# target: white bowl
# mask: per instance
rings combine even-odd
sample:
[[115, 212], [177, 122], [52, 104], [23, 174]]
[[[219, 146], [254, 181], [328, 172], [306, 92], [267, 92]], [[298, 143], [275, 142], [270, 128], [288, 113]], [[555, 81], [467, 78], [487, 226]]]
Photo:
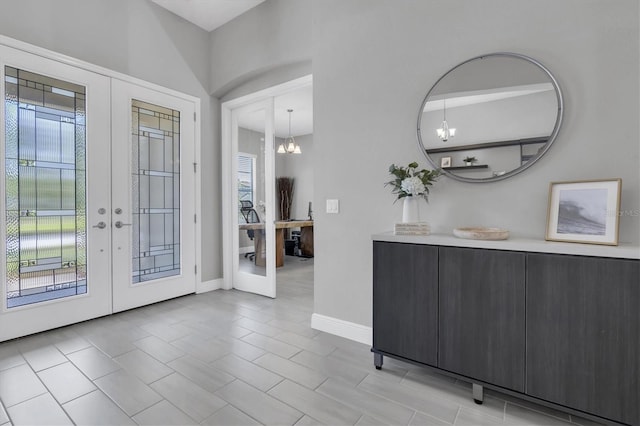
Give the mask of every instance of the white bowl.
[[504, 240], [509, 238], [509, 231], [504, 229], [499, 228], [483, 227], [463, 227], [459, 228], [455, 228], [452, 233], [457, 237], [466, 239], [481, 240]]

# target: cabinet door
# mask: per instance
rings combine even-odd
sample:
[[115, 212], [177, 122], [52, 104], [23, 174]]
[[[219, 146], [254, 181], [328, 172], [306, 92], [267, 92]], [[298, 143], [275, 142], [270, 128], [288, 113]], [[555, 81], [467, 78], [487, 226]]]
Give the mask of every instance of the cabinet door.
[[518, 391], [524, 391], [525, 323], [525, 253], [475, 249], [440, 247], [440, 284], [439, 367], [475, 379]]
[[437, 280], [438, 256], [438, 248], [432, 246], [379, 242], [374, 242], [373, 257], [373, 348], [415, 361], [435, 366], [437, 358], [438, 286]]
[[527, 394], [624, 423], [640, 424], [639, 404], [640, 398], [640, 270], [638, 261], [538, 254], [530, 254], [528, 260], [527, 311]]

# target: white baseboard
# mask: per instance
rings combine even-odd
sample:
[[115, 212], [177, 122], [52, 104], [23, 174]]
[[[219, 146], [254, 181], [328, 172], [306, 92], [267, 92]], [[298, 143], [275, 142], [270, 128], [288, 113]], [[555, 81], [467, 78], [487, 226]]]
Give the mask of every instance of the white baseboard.
[[314, 329], [329, 333], [365, 344], [370, 345], [372, 344], [372, 328], [355, 323], [314, 313], [311, 319], [311, 327]]
[[207, 281], [204, 281], [198, 284], [196, 290], [196, 294], [204, 293], [207, 292], [223, 288], [224, 280], [221, 278], [217, 279]]

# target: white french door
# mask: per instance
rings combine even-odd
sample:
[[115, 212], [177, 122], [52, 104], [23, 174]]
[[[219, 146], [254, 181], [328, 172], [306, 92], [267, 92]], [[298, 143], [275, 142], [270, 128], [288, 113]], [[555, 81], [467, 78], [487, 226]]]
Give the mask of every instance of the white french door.
[[[276, 297], [275, 238], [275, 187], [274, 154], [274, 114], [273, 97], [258, 102], [232, 109], [230, 117], [231, 143], [231, 175], [238, 178], [239, 152], [249, 154], [256, 159], [251, 179], [253, 184], [251, 199], [247, 200], [246, 191], [239, 190], [240, 184], [251, 185], [248, 180], [245, 184], [241, 178], [231, 179], [231, 192], [229, 196], [227, 213], [231, 213], [231, 236], [233, 243], [232, 266], [233, 288], [274, 298]], [[250, 201], [253, 211], [241, 210], [242, 201]]]
[[0, 174], [4, 222], [0, 252], [6, 259], [0, 263], [2, 301], [0, 311], [0, 341], [108, 314], [111, 310], [111, 236], [109, 223], [110, 199], [110, 165], [108, 161], [110, 150], [110, 87], [109, 78], [0, 45], [0, 66], [2, 94], [0, 144], [4, 173]]
[[195, 176], [194, 167], [195, 107], [194, 102], [115, 79], [112, 84], [112, 110], [113, 132], [112, 154], [113, 250], [113, 310], [116, 312], [195, 292]]
[[0, 252], [6, 257], [1, 262], [0, 341], [38, 332], [190, 293], [195, 292], [195, 175], [194, 171], [195, 102], [0, 45], [0, 157], [5, 171], [0, 176], [0, 196], [5, 218], [1, 227]]

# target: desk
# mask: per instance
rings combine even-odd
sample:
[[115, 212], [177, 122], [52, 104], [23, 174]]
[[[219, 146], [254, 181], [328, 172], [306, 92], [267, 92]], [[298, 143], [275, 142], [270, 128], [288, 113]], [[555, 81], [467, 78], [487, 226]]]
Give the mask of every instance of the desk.
[[[314, 251], [313, 244], [313, 220], [292, 220], [290, 221], [276, 221], [275, 224], [276, 231], [275, 235], [276, 257], [276, 267], [280, 267], [284, 265], [284, 229], [291, 228], [301, 228], [300, 248], [304, 256], [313, 256]], [[266, 266], [266, 249], [262, 232], [255, 232], [254, 237], [254, 247], [256, 255], [255, 260], [257, 266]], [[264, 230], [264, 223], [252, 223], [250, 224], [239, 224], [239, 230]]]

